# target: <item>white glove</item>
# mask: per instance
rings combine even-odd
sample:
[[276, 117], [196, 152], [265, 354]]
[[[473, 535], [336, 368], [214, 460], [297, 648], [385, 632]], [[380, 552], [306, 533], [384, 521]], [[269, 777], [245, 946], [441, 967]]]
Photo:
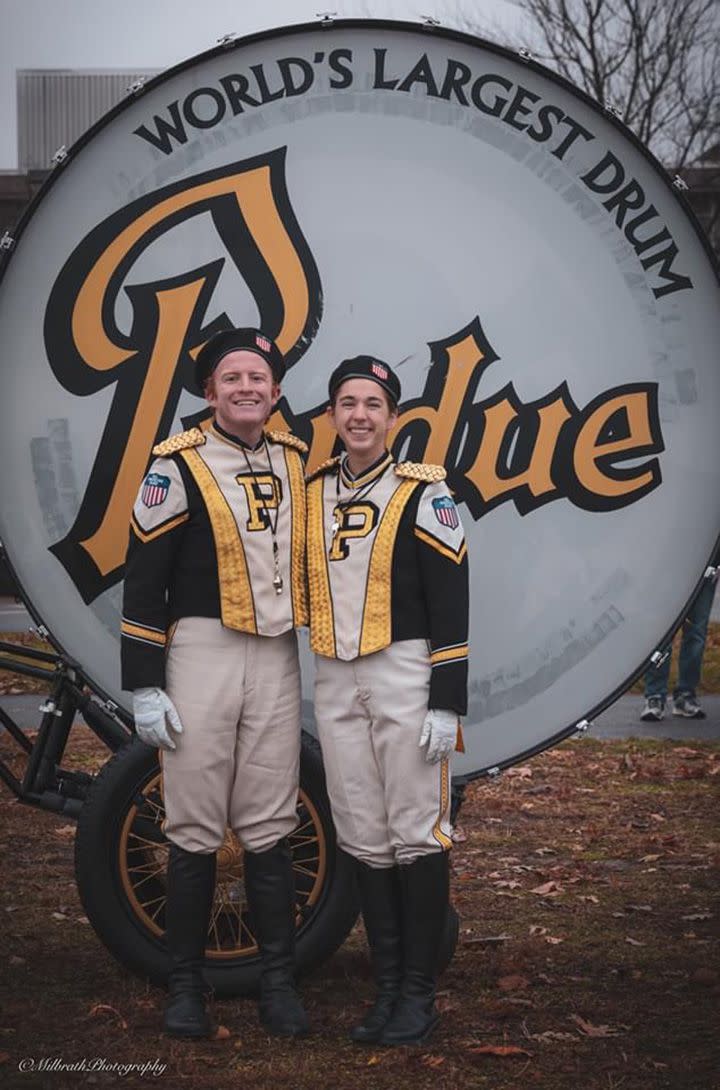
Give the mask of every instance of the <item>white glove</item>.
[[156, 686], [136, 689], [133, 694], [133, 711], [137, 735], [147, 745], [162, 749], [175, 750], [176, 746], [168, 730], [168, 723], [177, 734], [182, 733], [183, 729], [177, 710], [165, 692]]
[[459, 721], [457, 713], [444, 709], [430, 709], [427, 713], [424, 721], [419, 742], [420, 748], [427, 743], [426, 762], [431, 763], [436, 763], [452, 754], [456, 747]]

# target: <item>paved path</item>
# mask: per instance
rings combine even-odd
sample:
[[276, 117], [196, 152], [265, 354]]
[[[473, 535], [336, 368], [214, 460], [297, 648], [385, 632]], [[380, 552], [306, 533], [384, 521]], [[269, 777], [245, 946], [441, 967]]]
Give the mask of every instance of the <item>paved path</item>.
[[[669, 738], [686, 741], [701, 740], [720, 740], [720, 695], [710, 695], [702, 697], [702, 703], [708, 718], [704, 721], [675, 718], [669, 713], [662, 722], [649, 724], [641, 722], [639, 717], [643, 702], [639, 696], [625, 695], [595, 720], [589, 733], [589, 737], [608, 738]], [[0, 696], [0, 702], [4, 710], [23, 726], [34, 726], [39, 723], [40, 715], [37, 709], [43, 698], [39, 695]], [[21, 631], [29, 627], [32, 621], [24, 609], [12, 599], [0, 597], [0, 632]], [[713, 608], [713, 617], [720, 609], [720, 594], [718, 594]], [[720, 620], [720, 611], [716, 619]]]
[[[638, 696], [622, 696], [610, 709], [596, 719], [587, 737], [608, 739], [647, 738], [668, 738], [681, 741], [720, 740], [720, 695], [710, 695], [703, 698], [702, 703], [707, 713], [707, 719], [702, 721], [674, 718], [670, 713], [660, 723], [643, 723], [638, 719], [644, 701]], [[35, 727], [39, 725], [41, 715], [38, 709], [44, 698], [41, 694], [23, 694], [19, 695], [0, 695], [0, 706], [23, 727]]]

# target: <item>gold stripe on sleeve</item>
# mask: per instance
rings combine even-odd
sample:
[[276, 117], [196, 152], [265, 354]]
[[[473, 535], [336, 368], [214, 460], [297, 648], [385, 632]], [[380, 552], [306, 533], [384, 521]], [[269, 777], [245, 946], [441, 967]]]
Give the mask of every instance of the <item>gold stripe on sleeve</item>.
[[179, 456], [183, 458], [200, 490], [209, 515], [216, 550], [222, 623], [230, 629], [257, 634], [257, 627], [252, 590], [242, 541], [232, 512], [212, 473], [196, 449], [179, 450]]
[[308, 519], [307, 528], [307, 556], [310, 605], [310, 637], [311, 647], [314, 652], [332, 658], [336, 658], [335, 628], [333, 607], [330, 589], [327, 554], [324, 531], [324, 506], [323, 499], [325, 476], [321, 476], [312, 480], [307, 489]]
[[461, 660], [467, 658], [468, 654], [468, 644], [456, 647], [444, 649], [431, 653], [431, 664], [433, 665], [454, 660]]
[[152, 629], [125, 621], [121, 622], [121, 633], [124, 635], [141, 639], [164, 646], [166, 642], [166, 638], [165, 634]]
[[297, 452], [286, 445], [283, 450], [291, 494], [291, 515], [292, 521], [290, 571], [294, 626], [299, 627], [308, 623], [307, 579], [305, 537], [306, 539], [307, 504], [303, 462]]
[[434, 837], [444, 850], [450, 850], [452, 847], [452, 841], [441, 829], [442, 822], [448, 808], [449, 800], [449, 760], [443, 759], [440, 763], [440, 774], [441, 778], [440, 797], [440, 806], [438, 816], [432, 831]]
[[458, 553], [436, 539], [436, 538], [417, 527], [414, 530], [415, 536], [434, 549], [459, 565], [467, 553], [467, 546], [464, 540]]
[[389, 645], [392, 641], [391, 592], [392, 561], [395, 541], [400, 519], [411, 494], [421, 483], [416, 480], [402, 480], [385, 508], [376, 534], [369, 565], [359, 652], [361, 656], [377, 651]]
[[150, 531], [144, 531], [137, 520], [134, 513], [131, 519], [132, 527], [137, 537], [144, 543], [154, 540], [185, 522], [189, 520], [189, 513], [185, 512], [171, 519]]

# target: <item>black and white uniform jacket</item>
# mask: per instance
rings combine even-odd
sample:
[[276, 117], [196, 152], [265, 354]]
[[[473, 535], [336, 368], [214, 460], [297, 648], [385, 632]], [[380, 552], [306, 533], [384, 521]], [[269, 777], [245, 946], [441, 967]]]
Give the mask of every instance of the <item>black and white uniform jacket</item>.
[[[123, 688], [165, 685], [165, 647], [172, 624], [185, 616], [218, 617], [227, 628], [264, 636], [275, 636], [307, 623], [305, 552], [306, 507], [303, 454], [307, 449], [304, 442], [287, 433], [269, 432], [254, 450], [213, 423], [205, 431], [198, 428], [170, 437], [153, 449], [156, 456], [142, 484], [133, 511], [125, 575], [121, 647]], [[272, 581], [278, 573], [283, 586], [279, 591]], [[273, 539], [277, 545], [277, 568]]]
[[308, 477], [308, 565], [311, 647], [317, 655], [347, 660], [376, 652], [397, 641], [422, 638], [428, 641], [431, 665], [429, 707], [466, 714], [469, 594], [467, 548], [457, 509], [444, 482], [445, 470], [438, 466], [410, 463], [395, 464], [387, 452], [376, 464], [354, 480], [347, 471], [344, 457], [329, 460]]

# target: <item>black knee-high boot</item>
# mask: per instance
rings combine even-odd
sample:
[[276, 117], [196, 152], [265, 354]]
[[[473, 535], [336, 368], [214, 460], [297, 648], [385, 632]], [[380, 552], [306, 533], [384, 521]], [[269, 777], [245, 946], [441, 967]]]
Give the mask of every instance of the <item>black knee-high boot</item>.
[[373, 1005], [361, 1023], [351, 1029], [350, 1036], [356, 1043], [373, 1043], [378, 1041], [382, 1031], [391, 1016], [394, 1004], [399, 995], [402, 975], [401, 914], [399, 867], [376, 869], [356, 860], [355, 866], [363, 920], [367, 937], [377, 994]]
[[259, 1012], [261, 1024], [271, 1035], [292, 1037], [303, 1036], [309, 1032], [309, 1023], [294, 984], [295, 940], [295, 890], [291, 854], [287, 841], [283, 839], [268, 851], [257, 853], [245, 851], [244, 856], [245, 889], [251, 917], [262, 960], [261, 971]]
[[171, 842], [167, 873], [166, 940], [170, 963], [168, 978], [169, 997], [165, 1011], [164, 1024], [165, 1032], [173, 1036], [198, 1038], [209, 1036], [212, 1031], [212, 1022], [206, 1007], [206, 995], [208, 988], [202, 973], [210, 915], [214, 896], [216, 863], [215, 853], [207, 854], [188, 852]]
[[449, 899], [449, 860], [447, 852], [438, 852], [418, 858], [413, 863], [399, 866], [402, 906], [403, 974], [399, 997], [379, 1039], [381, 1044], [396, 1045], [421, 1043], [428, 1037], [437, 1023], [439, 1016], [435, 1008], [435, 999], [438, 952], [444, 931]]

